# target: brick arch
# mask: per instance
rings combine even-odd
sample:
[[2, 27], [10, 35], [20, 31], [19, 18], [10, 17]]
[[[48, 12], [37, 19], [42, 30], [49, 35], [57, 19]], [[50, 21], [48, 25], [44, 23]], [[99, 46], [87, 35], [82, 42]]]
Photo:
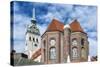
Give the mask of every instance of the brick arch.
[[77, 40], [77, 38], [73, 38], [72, 41], [73, 42], [75, 40]]
[[78, 56], [78, 49], [75, 45], [73, 48], [72, 46], [72, 58], [77, 58]]
[[56, 59], [55, 55], [56, 57], [56, 47], [50, 47], [49, 52], [49, 59], [51, 60], [55, 60]]
[[86, 51], [84, 47], [81, 47], [81, 57], [84, 58], [85, 58], [86, 54]]

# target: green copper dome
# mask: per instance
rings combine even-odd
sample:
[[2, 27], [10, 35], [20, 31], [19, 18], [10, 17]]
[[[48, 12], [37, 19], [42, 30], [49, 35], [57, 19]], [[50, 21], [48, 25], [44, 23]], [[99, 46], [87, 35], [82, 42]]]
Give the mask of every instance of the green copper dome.
[[28, 32], [31, 33], [38, 35], [40, 35], [40, 32], [36, 25], [36, 21], [35, 20], [31, 20], [31, 24], [28, 25], [27, 32], [28, 34]]

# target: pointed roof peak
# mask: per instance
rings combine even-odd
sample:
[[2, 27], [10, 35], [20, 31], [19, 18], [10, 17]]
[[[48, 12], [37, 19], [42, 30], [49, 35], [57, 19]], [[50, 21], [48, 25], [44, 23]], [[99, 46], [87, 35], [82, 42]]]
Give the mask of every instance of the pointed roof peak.
[[55, 21], [53, 20], [57, 21], [59, 21], [55, 18], [54, 17], [52, 21]]
[[80, 22], [76, 19], [74, 19], [73, 18], [72, 23], [75, 22], [73, 23], [78, 23]]
[[59, 21], [54, 18], [51, 23], [54, 23], [59, 22]]
[[76, 19], [74, 19], [74, 22], [78, 22], [78, 20]]
[[53, 18], [52, 22], [58, 22], [64, 24], [55, 18]]
[[63, 30], [64, 24], [56, 19], [53, 19], [51, 23], [49, 25], [46, 31], [59, 31], [63, 32]]
[[80, 24], [77, 19], [74, 19], [70, 25], [71, 30], [74, 32], [84, 32]]

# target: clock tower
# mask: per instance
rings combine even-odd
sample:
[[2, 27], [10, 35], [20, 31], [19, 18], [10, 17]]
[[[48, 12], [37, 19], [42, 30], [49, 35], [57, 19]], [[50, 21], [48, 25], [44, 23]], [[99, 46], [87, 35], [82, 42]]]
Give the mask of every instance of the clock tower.
[[39, 29], [38, 29], [36, 24], [37, 22], [35, 18], [35, 9], [33, 9], [33, 17], [30, 24], [27, 26], [26, 35], [25, 49], [25, 54], [27, 54], [29, 59], [31, 59], [33, 54], [38, 50], [40, 49], [40, 41], [41, 43], [40, 33]]

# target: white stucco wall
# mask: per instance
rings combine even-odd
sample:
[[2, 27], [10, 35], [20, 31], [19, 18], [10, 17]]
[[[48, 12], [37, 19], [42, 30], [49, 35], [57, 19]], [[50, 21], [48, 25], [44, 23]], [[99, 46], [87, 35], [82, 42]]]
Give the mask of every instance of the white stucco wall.
[[[27, 57], [31, 57], [39, 48], [40, 50], [41, 39], [42, 38], [38, 35], [30, 33], [27, 33], [26, 36], [26, 44], [27, 44], [25, 48], [25, 53], [29, 56]], [[31, 37], [31, 41], [30, 42], [29, 37]], [[33, 37], [35, 40], [35, 41], [33, 41]], [[38, 39], [38, 43], [36, 40], [36, 39]], [[34, 45], [37, 44], [37, 46]]]

